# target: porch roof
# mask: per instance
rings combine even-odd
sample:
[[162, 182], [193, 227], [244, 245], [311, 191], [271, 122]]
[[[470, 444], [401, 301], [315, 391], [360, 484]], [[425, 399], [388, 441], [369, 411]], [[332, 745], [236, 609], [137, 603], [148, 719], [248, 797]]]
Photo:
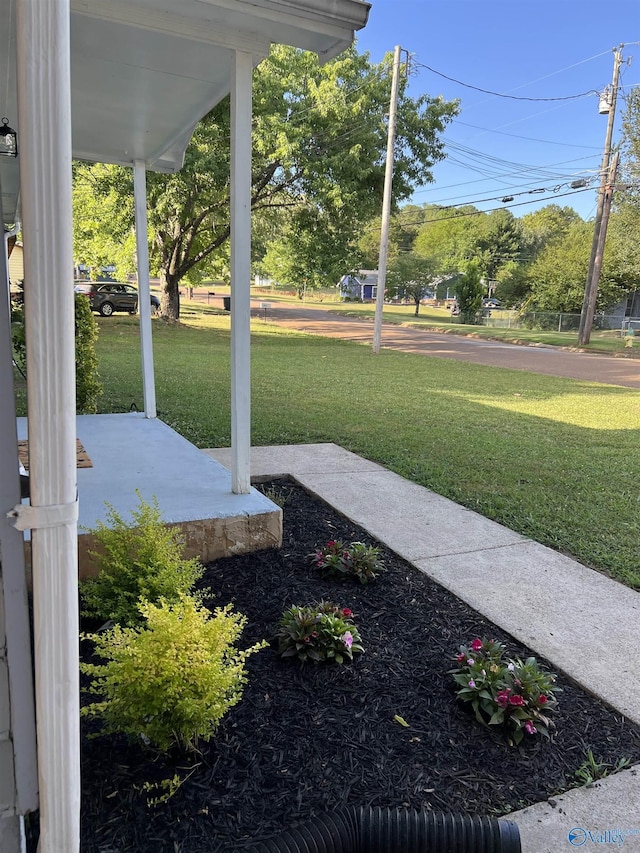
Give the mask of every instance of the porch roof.
[[[230, 92], [234, 50], [250, 52], [256, 65], [268, 54], [271, 43], [285, 43], [316, 52], [324, 61], [337, 55], [351, 44], [355, 30], [365, 26], [370, 6], [363, 0], [71, 0], [71, 93], [73, 158], [127, 165], [139, 160], [150, 170], [169, 173], [181, 169], [186, 148], [197, 122]], [[17, 104], [16, 65], [16, 0], [0, 0], [0, 67], [8, 72], [0, 91], [0, 116], [6, 116], [20, 138]], [[5, 225], [20, 220], [18, 163], [13, 158], [0, 157], [0, 178]]]

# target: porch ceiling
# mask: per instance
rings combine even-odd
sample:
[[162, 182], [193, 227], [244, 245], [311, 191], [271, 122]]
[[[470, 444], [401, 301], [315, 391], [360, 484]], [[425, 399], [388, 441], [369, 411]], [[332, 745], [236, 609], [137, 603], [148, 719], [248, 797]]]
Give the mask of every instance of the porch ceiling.
[[[252, 54], [256, 65], [267, 55], [271, 43], [285, 43], [316, 52], [325, 61], [349, 47], [355, 31], [365, 25], [370, 6], [362, 0], [71, 0], [71, 82], [73, 158], [127, 165], [142, 159], [150, 170], [172, 173], [181, 167], [186, 147], [197, 122], [230, 91], [233, 51], [242, 50]], [[0, 0], [0, 66], [7, 75], [0, 85], [0, 113], [19, 134], [15, 58], [17, 0]], [[17, 160], [0, 157], [0, 177], [5, 224], [19, 220], [19, 181]]]

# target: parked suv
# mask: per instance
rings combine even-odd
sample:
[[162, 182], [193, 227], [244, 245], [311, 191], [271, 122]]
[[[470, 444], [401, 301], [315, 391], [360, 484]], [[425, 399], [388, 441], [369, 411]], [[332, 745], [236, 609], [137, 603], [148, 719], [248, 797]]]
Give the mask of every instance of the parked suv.
[[[124, 311], [133, 315], [137, 313], [138, 307], [138, 291], [131, 285], [119, 282], [102, 283], [98, 282], [76, 282], [74, 288], [76, 292], [83, 293], [89, 298], [91, 309], [98, 312], [103, 316], [110, 316], [117, 311]], [[154, 294], [150, 298], [152, 311], [158, 310], [159, 300]]]

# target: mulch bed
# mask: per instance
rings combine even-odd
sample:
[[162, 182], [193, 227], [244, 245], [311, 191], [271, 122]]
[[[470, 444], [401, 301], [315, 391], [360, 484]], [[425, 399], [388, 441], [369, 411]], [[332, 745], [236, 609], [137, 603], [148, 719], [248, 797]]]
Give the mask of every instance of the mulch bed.
[[[512, 655], [527, 656], [527, 650], [441, 587], [381, 545], [388, 570], [369, 586], [321, 578], [306, 556], [331, 538], [377, 544], [367, 533], [288, 480], [266, 485], [284, 498], [284, 537], [282, 549], [219, 560], [208, 566], [202, 584], [215, 592], [214, 606], [230, 602], [250, 620], [243, 636], [248, 645], [271, 634], [285, 607], [328, 599], [352, 610], [366, 650], [350, 664], [312, 666], [279, 659], [271, 648], [249, 658], [250, 677], [241, 702], [227, 714], [215, 738], [197, 754], [158, 756], [115, 736], [85, 739], [90, 727], [83, 722], [82, 852], [188, 853], [240, 851], [300, 821], [344, 805], [422, 808], [494, 817], [548, 798], [574, 784], [574, 774], [590, 748], [597, 759], [614, 765], [621, 757], [640, 762], [640, 731], [625, 719], [563, 677], [554, 741], [529, 736], [519, 747], [509, 747], [501, 733], [481, 726], [456, 700], [448, 671], [459, 645], [478, 637], [493, 637], [507, 643]], [[176, 772], [187, 779], [167, 802], [151, 808], [143, 786], [173, 777]], [[409, 724], [407, 728], [393, 718], [398, 714]]]

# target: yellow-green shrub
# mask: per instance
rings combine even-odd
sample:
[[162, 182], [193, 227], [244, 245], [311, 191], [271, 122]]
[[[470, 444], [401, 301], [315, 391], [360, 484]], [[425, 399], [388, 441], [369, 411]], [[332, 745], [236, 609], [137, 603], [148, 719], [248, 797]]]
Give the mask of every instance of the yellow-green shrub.
[[215, 732], [224, 714], [240, 700], [246, 679], [245, 662], [247, 657], [267, 644], [259, 643], [245, 651], [233, 647], [247, 620], [228, 606], [211, 612], [192, 597], [181, 595], [177, 602], [141, 603], [140, 610], [145, 621], [140, 627], [115, 626], [107, 631], [91, 636], [97, 654], [105, 660], [100, 664], [81, 663], [81, 670], [91, 676], [90, 690], [99, 700], [83, 708], [83, 714], [102, 718], [106, 732], [120, 732], [165, 751], [173, 745], [192, 747], [201, 739], [207, 742]]
[[182, 557], [184, 546], [179, 530], [164, 525], [156, 500], [150, 505], [136, 492], [139, 500], [138, 507], [132, 511], [132, 523], [127, 523], [112, 505], [108, 504], [107, 523], [99, 521], [96, 528], [88, 531], [95, 537], [97, 548], [91, 555], [99, 571], [99, 576], [82, 581], [83, 615], [114, 621], [123, 625], [139, 624], [141, 620], [139, 605], [141, 600], [154, 603], [160, 600], [177, 601], [182, 594], [189, 593], [203, 572], [203, 567], [197, 558], [186, 560]]

